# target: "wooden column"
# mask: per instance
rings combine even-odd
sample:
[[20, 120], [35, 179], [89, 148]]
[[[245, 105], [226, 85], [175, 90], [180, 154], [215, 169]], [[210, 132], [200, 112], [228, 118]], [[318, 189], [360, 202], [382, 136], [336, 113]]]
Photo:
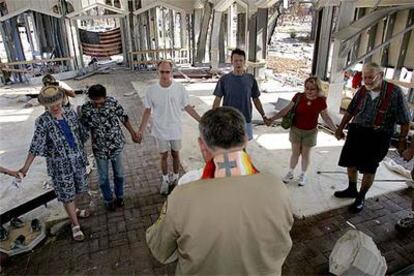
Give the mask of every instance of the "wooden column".
[[207, 39], [210, 20], [210, 18], [212, 14], [212, 8], [213, 4], [209, 2], [207, 2], [204, 6], [204, 12], [201, 26], [200, 30], [200, 34], [197, 45], [197, 52], [196, 61], [201, 63], [204, 59], [206, 51]]
[[212, 30], [211, 37], [211, 67], [214, 69], [218, 69], [219, 61], [219, 43], [220, 39], [225, 39], [220, 37], [220, 31], [222, 23], [222, 12], [215, 11], [214, 14]]

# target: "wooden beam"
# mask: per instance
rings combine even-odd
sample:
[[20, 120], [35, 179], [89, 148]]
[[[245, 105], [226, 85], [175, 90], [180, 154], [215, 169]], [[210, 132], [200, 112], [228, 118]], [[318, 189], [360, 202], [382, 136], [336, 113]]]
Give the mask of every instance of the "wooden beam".
[[135, 51], [129, 52], [134, 55], [137, 54], [151, 53], [162, 52], [180, 51], [185, 51], [188, 49], [186, 48], [165, 48], [160, 49], [144, 50], [139, 51]]
[[[358, 56], [360, 43], [361, 39], [361, 35], [358, 35], [354, 42], [352, 44], [353, 46], [349, 55], [350, 56], [349, 60], [351, 61], [355, 59]], [[364, 8], [357, 8], [355, 20], [359, 20], [360, 19], [365, 15], [366, 11], [366, 9]]]
[[221, 37], [220, 36], [220, 30], [222, 25], [223, 12], [215, 11], [214, 13], [211, 34], [211, 49], [210, 54], [211, 52], [211, 58], [210, 62], [213, 69], [217, 70], [219, 65], [220, 52], [220, 39], [225, 39]]
[[63, 16], [52, 12], [45, 11], [31, 7], [25, 7], [10, 13], [4, 16], [0, 17], [0, 21], [2, 22], [26, 12], [31, 11], [32, 11], [46, 15], [57, 18], [61, 18]]
[[378, 51], [382, 48], [388, 45], [393, 41], [406, 33], [414, 29], [414, 24], [413, 24], [402, 31], [394, 35], [389, 39], [380, 45], [379, 45], [375, 47], [369, 52], [357, 58], [354, 62], [350, 64], [345, 68], [342, 69], [345, 70], [351, 67], [363, 60], [367, 57]]
[[[409, 43], [411, 34], [412, 34], [412, 30], [410, 30], [403, 35], [402, 42], [400, 43], [400, 47], [399, 56], [395, 68], [393, 76], [394, 79], [399, 79], [401, 73], [401, 69], [404, 64], [406, 57]], [[414, 25], [414, 9], [411, 9], [408, 15], [406, 26], [407, 27], [413, 25]], [[414, 49], [411, 49], [412, 52]]]
[[[396, 19], [396, 13], [393, 13], [387, 17], [386, 26], [385, 28], [383, 41], [385, 41], [389, 40], [392, 36], [392, 34], [394, 26]], [[388, 59], [389, 45], [383, 47], [380, 51], [381, 60], [380, 65], [385, 66], [389, 65], [388, 64]]]
[[[375, 41], [377, 33], [378, 25], [378, 23], [377, 23], [369, 29], [368, 34], [369, 38], [368, 39], [368, 43], [367, 47], [366, 52], [369, 52], [375, 45]], [[372, 58], [372, 56], [368, 56], [370, 57], [367, 57], [366, 62], [370, 62]]]
[[15, 65], [32, 64], [38, 63], [55, 62], [68, 61], [72, 59], [72, 57], [63, 57], [61, 58], [43, 59], [38, 60], [38, 59], [26, 61], [18, 61], [14, 62], [2, 63], [8, 66]]
[[313, 65], [312, 72], [316, 75], [323, 80], [325, 80], [327, 72], [327, 66], [328, 62], [329, 52], [331, 41], [331, 35], [333, 20], [333, 7], [325, 7], [319, 12], [319, 19], [317, 34], [314, 51], [313, 60]]
[[202, 20], [202, 22], [200, 30], [200, 35], [197, 44], [197, 50], [196, 61], [199, 62], [203, 62], [205, 55], [207, 43], [207, 38], [210, 20], [210, 19], [212, 15], [212, 3], [208, 2], [205, 5], [204, 12]]
[[[375, 24], [380, 20], [386, 16], [388, 16], [399, 11], [407, 9], [407, 6], [398, 6], [396, 7], [380, 9], [366, 15], [359, 20], [352, 22], [352, 24], [343, 29], [336, 32], [333, 35], [334, 38], [344, 41], [348, 40], [364, 31]], [[414, 3], [411, 4], [412, 8], [414, 8]]]
[[94, 20], [107, 19], [120, 18], [124, 18], [125, 16], [126, 15], [118, 14], [114, 14], [110, 15], [91, 15], [77, 16], [71, 19], [82, 20]]
[[28, 18], [28, 14], [24, 14], [24, 22], [25, 24], [26, 34], [28, 38], [30, 46], [32, 58], [34, 59], [35, 57], [34, 53], [35, 51], [33, 39], [32, 35]]
[[[236, 3], [242, 7], [247, 10], [248, 9], [248, 5], [245, 1], [239, 0], [220, 0], [214, 5], [213, 9], [218, 12], [224, 12], [234, 3]], [[257, 4], [258, 3], [253, 4], [256, 6]], [[264, 0], [266, 1], [268, 0]]]
[[83, 57], [83, 51], [81, 43], [79, 29], [77, 20], [71, 20], [73, 21], [74, 29], [75, 34], [77, 43], [78, 43], [77, 48], [79, 52], [78, 61], [80, 69], [85, 67]]
[[185, 10], [179, 7], [159, 0], [157, 0], [152, 3], [148, 5], [133, 12], [136, 16], [137, 15], [150, 10], [153, 8], [160, 6], [165, 7], [165, 8], [174, 10], [183, 14], [186, 14]]
[[116, 14], [120, 14], [124, 15], [124, 16], [128, 14], [128, 12], [122, 9], [121, 9], [104, 4], [100, 3], [95, 3], [91, 5], [89, 5], [87, 6], [78, 11], [75, 11], [66, 15], [69, 18], [73, 18], [81, 15], [81, 14], [93, 9], [100, 7], [107, 10], [115, 12]]
[[404, 5], [408, 5], [412, 4], [412, 0], [359, 0], [355, 0], [357, 1], [351, 0], [318, 0], [316, 4], [317, 9], [319, 9], [325, 7], [334, 6], [338, 6], [343, 2], [354, 2], [355, 7], [361, 8], [366, 7], [375, 7], [373, 8], [380, 7], [393, 6]]

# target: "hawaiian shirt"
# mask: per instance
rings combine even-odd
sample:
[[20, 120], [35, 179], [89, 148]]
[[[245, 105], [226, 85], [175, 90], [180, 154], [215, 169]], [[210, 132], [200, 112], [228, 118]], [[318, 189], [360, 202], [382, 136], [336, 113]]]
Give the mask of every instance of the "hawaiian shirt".
[[128, 116], [123, 108], [115, 98], [111, 97], [107, 97], [103, 106], [98, 108], [94, 106], [92, 102], [90, 101], [82, 105], [80, 115], [82, 124], [89, 130], [91, 131], [92, 141], [92, 149], [95, 157], [101, 159], [111, 159], [121, 153], [125, 143], [125, 138], [119, 122], [126, 123], [128, 120]]
[[66, 120], [74, 138], [75, 147], [71, 147], [69, 144], [57, 122], [48, 111], [45, 112], [36, 119], [34, 135], [28, 152], [35, 156], [41, 156], [46, 158], [48, 174], [52, 179], [52, 180], [58, 184], [66, 179], [71, 178], [73, 173], [86, 173], [85, 169], [88, 164], [87, 156], [84, 150], [84, 142], [88, 139], [88, 134], [79, 121], [76, 112], [69, 107], [64, 107], [63, 115]]

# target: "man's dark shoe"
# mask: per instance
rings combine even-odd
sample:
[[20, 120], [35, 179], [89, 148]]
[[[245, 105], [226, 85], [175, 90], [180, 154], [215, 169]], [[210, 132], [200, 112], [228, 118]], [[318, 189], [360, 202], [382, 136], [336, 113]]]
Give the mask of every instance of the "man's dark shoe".
[[114, 211], [116, 210], [114, 201], [107, 203], [105, 203], [106, 210], [109, 211]]
[[124, 207], [124, 200], [121, 198], [117, 198], [116, 201], [116, 207], [120, 208]]
[[358, 191], [356, 189], [352, 189], [348, 187], [347, 189], [339, 191], [336, 191], [334, 194], [335, 197], [340, 198], [356, 198], [358, 195]]
[[362, 198], [357, 197], [354, 202], [350, 207], [349, 205], [349, 210], [350, 212], [355, 214], [358, 213], [362, 211], [364, 206], [365, 200]]
[[395, 226], [396, 230], [403, 232], [410, 231], [414, 229], [414, 216], [411, 215], [411, 216], [406, 217], [402, 219], [398, 220]]

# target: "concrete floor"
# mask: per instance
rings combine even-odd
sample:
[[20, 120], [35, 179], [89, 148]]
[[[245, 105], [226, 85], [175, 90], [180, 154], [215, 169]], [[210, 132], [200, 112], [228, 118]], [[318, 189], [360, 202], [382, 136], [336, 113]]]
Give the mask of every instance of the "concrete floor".
[[[341, 173], [331, 174], [317, 174], [316, 171], [334, 171], [345, 172], [345, 168], [339, 168], [337, 164], [344, 141], [338, 141], [331, 135], [324, 131], [319, 131], [317, 145], [313, 150], [313, 155], [308, 175], [308, 182], [306, 186], [300, 187], [293, 181], [287, 185], [292, 197], [294, 212], [297, 217], [307, 217], [338, 208], [352, 203], [351, 199], [338, 199], [333, 196], [334, 190], [347, 188], [347, 176]], [[282, 178], [287, 171], [291, 152], [288, 131], [280, 127], [267, 127], [263, 125], [254, 125], [254, 139], [249, 142], [247, 149], [256, 167], [261, 171], [271, 172]], [[196, 122], [189, 116], [184, 115], [184, 130], [185, 135], [183, 144], [182, 159], [183, 166], [186, 171], [202, 168], [204, 163], [198, 149], [197, 139], [198, 135]], [[206, 82], [204, 83], [185, 84], [191, 96], [190, 101], [201, 114], [211, 108], [214, 98], [212, 94], [216, 83]], [[261, 98], [266, 114], [271, 114], [275, 112], [274, 103], [278, 102], [278, 97], [289, 101], [295, 94], [290, 86], [281, 90], [287, 92], [272, 93], [262, 93]], [[405, 182], [376, 182], [368, 194], [368, 198], [407, 188]], [[400, 180], [405, 178], [389, 171], [382, 163], [377, 174], [377, 180]], [[262, 120], [256, 109], [253, 116], [254, 121]], [[298, 176], [300, 172], [300, 162], [295, 171]]]
[[[336, 165], [343, 143], [325, 132], [320, 131], [318, 138], [318, 145], [314, 148], [311, 166], [308, 175], [308, 184], [304, 187], [300, 187], [294, 182], [287, 185], [291, 193], [295, 215], [299, 217], [307, 217], [350, 204], [352, 200], [335, 199], [332, 195], [334, 190], [346, 187], [347, 180], [345, 174], [317, 174], [316, 171], [346, 171]], [[44, 111], [40, 106], [26, 109], [22, 108], [25, 103], [18, 102], [15, 96], [38, 91], [39, 86], [26, 87], [22, 86], [17, 86], [10, 89], [0, 88], [0, 126], [2, 134], [0, 140], [0, 164], [13, 168], [20, 168], [26, 156], [33, 131], [35, 118]], [[288, 140], [288, 132], [280, 127], [268, 127], [257, 124], [254, 128], [254, 139], [248, 143], [248, 151], [251, 155], [254, 163], [259, 170], [272, 172], [281, 177], [287, 172], [290, 154], [290, 144]], [[0, 176], [1, 185], [0, 196], [3, 199], [0, 210], [4, 210], [10, 207], [8, 203], [16, 204], [16, 200], [22, 202], [34, 194], [43, 192], [42, 184], [47, 178], [44, 159], [38, 158], [33, 165], [28, 176], [24, 181], [24, 188], [17, 192], [10, 189], [11, 179], [3, 175]], [[183, 167], [186, 171], [202, 168], [204, 163], [200, 154], [197, 143], [198, 132], [196, 122], [187, 115], [184, 115], [182, 163]], [[184, 83], [190, 95], [190, 101], [201, 115], [210, 108], [214, 99], [212, 95], [215, 85], [211, 80], [200, 80], [193, 83]], [[133, 100], [144, 95], [146, 85], [156, 82], [156, 75], [150, 72], [136, 73], [126, 71], [121, 74], [116, 73], [117, 81], [122, 82], [121, 78], [132, 79], [132, 87], [122, 92], [121, 96], [129, 100]], [[277, 102], [278, 97], [288, 100], [292, 98], [295, 93], [293, 87], [279, 88], [286, 92], [272, 93], [262, 93], [261, 97], [266, 113], [270, 114], [275, 111], [273, 103]], [[404, 182], [377, 182], [367, 195], [371, 197], [408, 187]], [[404, 179], [381, 165], [378, 171], [377, 179], [388, 180], [397, 180]], [[88, 78], [82, 81], [68, 81], [67, 83], [76, 89], [92, 84]], [[85, 100], [83, 95], [78, 97], [73, 101], [75, 105], [80, 104]], [[259, 115], [255, 110], [253, 120], [260, 120]], [[139, 95], [124, 96], [136, 91]], [[297, 166], [296, 173], [300, 173], [300, 166]], [[108, 87], [109, 92], [117, 87]]]
[[[36, 274], [53, 275], [69, 274], [90, 275], [173, 275], [175, 268], [175, 263], [165, 266], [158, 263], [151, 255], [145, 243], [145, 230], [156, 221], [165, 198], [158, 193], [160, 184], [159, 157], [154, 139], [146, 132], [143, 145], [133, 144], [127, 135], [127, 143], [123, 152], [126, 180], [125, 190], [126, 198], [125, 207], [113, 212], [107, 212], [103, 207], [97, 182], [97, 174], [94, 169], [89, 179], [90, 188], [92, 192], [93, 214], [90, 218], [80, 221], [88, 239], [82, 243], [71, 242], [69, 228], [62, 229], [57, 236], [50, 237], [32, 252], [11, 258], [5, 265], [4, 275], [32, 275]], [[395, 222], [409, 213], [411, 190], [403, 190], [368, 200], [364, 211], [356, 215], [350, 214], [345, 207], [303, 219], [296, 219], [291, 234], [293, 242], [293, 247], [283, 267], [283, 275], [327, 275], [329, 270], [329, 255], [337, 239], [353, 226], [371, 236], [387, 261], [388, 269], [387, 273], [391, 274], [414, 262], [414, 236], [409, 233], [403, 235], [394, 230]], [[81, 82], [69, 82], [74, 88], [98, 82], [108, 86], [110, 95], [115, 95], [130, 115], [134, 126], [137, 126], [143, 111], [142, 103], [137, 96], [122, 96], [136, 90], [143, 91], [146, 82], [153, 81], [153, 75], [127, 72], [115, 72], [109, 76], [100, 75], [94, 76]], [[252, 154], [256, 165], [262, 170], [271, 170], [287, 164], [288, 149], [267, 149], [256, 141], [250, 144], [248, 149]], [[190, 156], [183, 152], [183, 158], [187, 167], [193, 161], [202, 163], [195, 145], [189, 144], [190, 138], [188, 132], [196, 134], [195, 128], [189, 128], [195, 122], [185, 115], [187, 136], [184, 145], [187, 150], [192, 147], [196, 150]], [[308, 201], [319, 194], [306, 194], [306, 188], [324, 186], [315, 182], [304, 188], [298, 188], [293, 184], [288, 186], [291, 191], [297, 191], [301, 196], [308, 195], [303, 201]], [[274, 157], [276, 150], [280, 152], [285, 151], [285, 159], [278, 159]], [[88, 207], [90, 199], [82, 198], [79, 203], [81, 207]], [[196, 97], [191, 97], [193, 101], [201, 107], [209, 107]], [[284, 144], [279, 139], [277, 145]], [[294, 206], [298, 206], [298, 202], [293, 201]], [[272, 132], [276, 129], [264, 129]], [[260, 132], [261, 126], [255, 132]]]

